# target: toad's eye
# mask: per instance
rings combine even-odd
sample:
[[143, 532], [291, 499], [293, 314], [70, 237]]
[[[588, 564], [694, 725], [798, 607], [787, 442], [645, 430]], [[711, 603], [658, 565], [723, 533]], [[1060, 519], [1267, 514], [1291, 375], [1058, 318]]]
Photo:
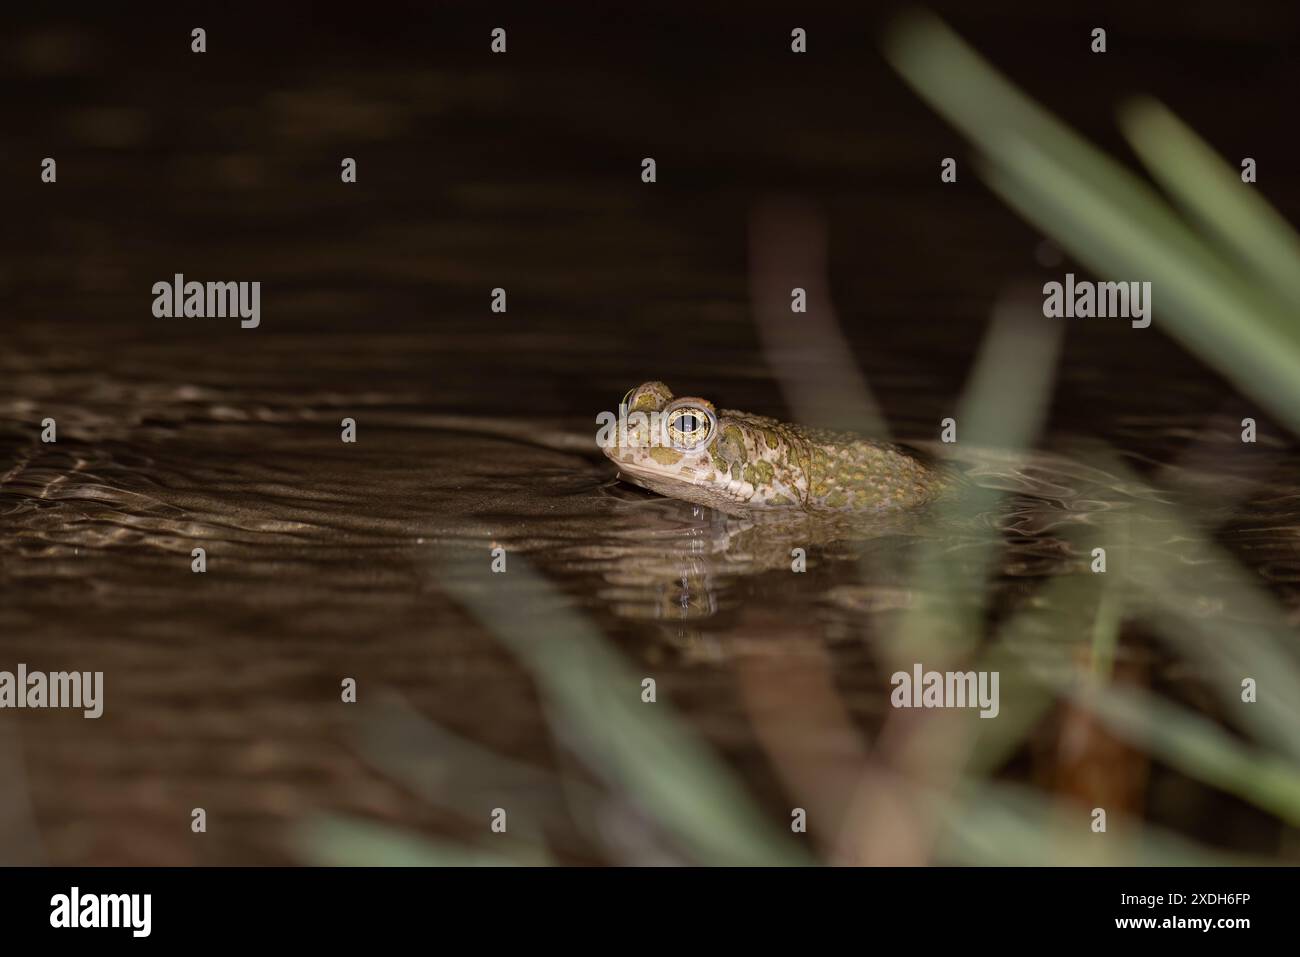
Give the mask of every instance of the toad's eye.
[[695, 405], [684, 404], [679, 406], [671, 406], [665, 413], [669, 444], [673, 447], [682, 450], [692, 450], [700, 447], [709, 441], [716, 429], [716, 417], [711, 410]]

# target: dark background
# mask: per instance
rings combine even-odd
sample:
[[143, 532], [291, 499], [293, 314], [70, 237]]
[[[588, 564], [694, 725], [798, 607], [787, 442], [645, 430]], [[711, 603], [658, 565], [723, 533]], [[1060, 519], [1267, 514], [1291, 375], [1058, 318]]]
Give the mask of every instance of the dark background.
[[[957, 391], [993, 299], [1015, 278], [1041, 279], [1036, 236], [977, 182], [964, 144], [905, 87], [877, 52], [877, 36], [899, 5], [668, 5], [253, 5], [179, 11], [169, 7], [14, 9], [6, 13], [3, 297], [12, 337], [42, 337], [54, 323], [65, 340], [94, 344], [195, 336], [189, 372], [220, 374], [226, 360], [260, 362], [278, 336], [302, 337], [302, 349], [336, 331], [440, 333], [439, 357], [457, 352], [477, 366], [489, 335], [497, 390], [427, 390], [430, 404], [514, 407], [512, 382], [527, 381], [530, 410], [587, 415], [592, 402], [647, 377], [673, 377], [734, 404], [770, 401], [763, 368], [748, 312], [746, 226], [754, 203], [780, 193], [813, 201], [827, 217], [832, 292], [858, 359], [894, 416], [911, 416], [930, 397], [941, 407]], [[1295, 218], [1294, 53], [1299, 16], [1291, 4], [1023, 4], [939, 4], [935, 9], [1014, 80], [1090, 138], [1129, 159], [1112, 118], [1123, 96], [1146, 91], [1161, 99], [1229, 158], [1256, 157], [1262, 193]], [[1144, 410], [1189, 411], [1176, 382], [1206, 376], [1154, 333], [1138, 336], [1086, 322], [1071, 327], [1060, 402], [1072, 428], [1112, 431], [1106, 408], [1160, 364], [1162, 388], [1144, 390]], [[150, 284], [179, 270], [196, 278], [262, 279], [265, 321], [256, 334], [198, 321], [159, 326], [148, 312]], [[43, 188], [34, 172], [45, 154], [59, 159], [58, 188]], [[500, 284], [512, 297], [507, 318], [487, 312], [487, 290]], [[345, 189], [337, 179], [341, 156], [358, 158], [361, 182]], [[958, 185], [939, 184], [938, 161], [948, 155], [962, 162]], [[509, 54], [491, 56], [487, 36], [497, 24], [509, 29]], [[1090, 54], [1088, 32], [1098, 24], [1109, 30], [1109, 53]], [[648, 154], [659, 160], [659, 183], [643, 187], [638, 162]], [[791, 26], [809, 30], [810, 54], [789, 53]], [[370, 382], [384, 370], [357, 357], [353, 381]], [[208, 53], [189, 53], [189, 29], [208, 29]], [[1108, 363], [1105, 383], [1088, 372], [1102, 354]], [[889, 385], [900, 368], [924, 386]]]

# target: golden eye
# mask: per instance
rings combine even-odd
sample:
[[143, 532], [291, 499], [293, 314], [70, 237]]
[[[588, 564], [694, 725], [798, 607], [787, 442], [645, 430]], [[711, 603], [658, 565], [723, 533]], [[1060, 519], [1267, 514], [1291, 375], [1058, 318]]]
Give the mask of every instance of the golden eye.
[[712, 411], [699, 406], [684, 405], [671, 408], [666, 412], [669, 443], [675, 448], [686, 450], [696, 449], [708, 442], [715, 430], [716, 418]]

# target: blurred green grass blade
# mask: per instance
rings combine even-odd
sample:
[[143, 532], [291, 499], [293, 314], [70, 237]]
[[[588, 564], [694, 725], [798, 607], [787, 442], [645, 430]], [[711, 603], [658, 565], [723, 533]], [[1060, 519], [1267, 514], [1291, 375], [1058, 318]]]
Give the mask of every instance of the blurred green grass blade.
[[[935, 505], [934, 521], [941, 534], [925, 541], [911, 571], [911, 589], [926, 599], [904, 613], [892, 641], [900, 663], [927, 660], [937, 667], [941, 661], [964, 654], [978, 642], [982, 629], [979, 624], [988, 598], [987, 583], [1002, 544], [996, 530], [979, 519], [993, 512], [1006, 493], [1001, 489], [972, 484]], [[1016, 453], [1032, 445], [1048, 409], [1063, 327], [1034, 320], [1033, 307], [1020, 295], [1006, 295], [997, 304], [955, 416], [959, 446]], [[960, 529], [966, 539], [954, 543], [950, 529]], [[1014, 391], [1004, 387], [1011, 378], [1019, 384]]]
[[1300, 343], [1292, 333], [1293, 323], [1278, 302], [1239, 273], [1196, 234], [1149, 185], [1049, 115], [1021, 93], [947, 27], [932, 16], [917, 14], [902, 18], [886, 38], [886, 55], [917, 92], [985, 151], [996, 165], [983, 173], [993, 188], [1015, 209], [1097, 273], [1152, 282], [1161, 327], [1178, 338], [1293, 429], [1300, 433]]
[[[1165, 558], [1148, 563], [1133, 561], [1133, 580], [1142, 588], [1149, 620], [1165, 643], [1189, 658], [1203, 663], [1207, 671], [1219, 678], [1216, 688], [1223, 703], [1234, 706], [1236, 722], [1250, 731], [1253, 737], [1300, 761], [1300, 680], [1289, 650], [1294, 644], [1294, 630], [1287, 626], [1282, 612], [1271, 598], [1245, 579], [1245, 574], [1226, 557], [1213, 566], [1220, 569], [1233, 569], [1214, 585], [1217, 598], [1235, 611], [1231, 621], [1197, 613], [1197, 599], [1208, 591], [1188, 581], [1189, 564]], [[1240, 679], [1253, 676], [1264, 689], [1256, 703], [1246, 704], [1241, 701]]]
[[1018, 451], [1030, 448], [1037, 436], [1049, 409], [1062, 336], [1062, 325], [1042, 321], [1041, 302], [1022, 294], [1007, 294], [995, 304], [991, 321], [960, 401], [957, 417], [960, 443], [1006, 451]]
[[[910, 573], [910, 590], [922, 600], [906, 610], [882, 650], [897, 668], [920, 662], [933, 669], [945, 669], [951, 661], [970, 661], [985, 631], [984, 616], [990, 595], [988, 584], [1004, 544], [996, 526], [987, 522], [1007, 493], [1001, 488], [974, 483], [937, 505], [933, 520], [936, 533], [922, 543]], [[1063, 327], [1038, 321], [1029, 302], [1018, 292], [1010, 292], [999, 299], [956, 413], [960, 445], [976, 448], [975, 459], [996, 449], [997, 455], [1014, 459], [1034, 442], [1049, 407]], [[1009, 657], [996, 651], [975, 661], [971, 667], [1002, 672], [1008, 694], [1003, 700], [1017, 702], [997, 722], [976, 722], [963, 760], [968, 767], [991, 772], [1014, 752], [1051, 703], [1038, 685], [1019, 676]], [[931, 749], [918, 741], [917, 753], [935, 755], [928, 759], [938, 772], [951, 757], [950, 741]], [[1005, 388], [1011, 379], [1019, 384], [1015, 390]]]
[[1119, 112], [1120, 127], [1151, 175], [1194, 216], [1224, 246], [1252, 268], [1293, 304], [1300, 304], [1300, 234], [1262, 197], [1256, 187], [1242, 182], [1240, 172], [1224, 161], [1198, 136], [1162, 104], [1144, 96], [1124, 105]]
[[[997, 720], [974, 722], [975, 734], [965, 768], [967, 776], [988, 776], [994, 774], [1050, 715], [1058, 697], [1055, 687], [1048, 687], [1029, 665], [1044, 655], [1059, 666], [1073, 671], [1077, 666], [1071, 656], [1086, 643], [1091, 643], [1094, 675], [1104, 668], [1107, 678], [1112, 665], [1124, 600], [1104, 575], [1062, 574], [1055, 577], [1037, 593], [1036, 600], [1001, 622], [988, 649], [972, 669], [1000, 673], [1002, 707]], [[1098, 632], [1106, 633], [1099, 648]]]
[[[1047, 585], [1037, 600], [1002, 623], [988, 668], [998, 661], [1005, 680], [1027, 670], [1045, 689], [1080, 699], [1118, 734], [1192, 777], [1236, 795], [1289, 821], [1300, 812], [1300, 674], [1290, 651], [1294, 638], [1283, 609], [1230, 555], [1153, 495], [1154, 490], [1112, 456], [1104, 453], [1098, 462], [1135, 500], [1134, 507], [1117, 509], [1077, 547], [1081, 554], [1094, 542], [1107, 545], [1111, 566], [1107, 575], [1059, 576]], [[1194, 713], [1150, 695], [1091, 681], [1081, 690], [1074, 650], [1100, 628], [1108, 633], [1102, 653], [1113, 656], [1115, 625], [1130, 613], [1145, 620], [1181, 659], [1209, 677], [1232, 721], [1268, 749], [1240, 741]], [[1024, 723], [1017, 713], [1031, 699], [1022, 689], [1006, 699], [1002, 718]], [[1241, 702], [1239, 680], [1245, 675], [1259, 678], [1262, 690], [1256, 703]], [[1086, 610], [1102, 600], [1091, 623]], [[1122, 575], [1122, 587], [1110, 583], [1114, 574]], [[1218, 611], [1206, 613], [1206, 597]], [[1073, 635], [1063, 621], [1076, 622]]]
[[1188, 775], [1252, 803], [1295, 826], [1300, 824], [1300, 768], [1275, 756], [1249, 748], [1200, 715], [1148, 693], [1129, 688], [1096, 686], [1073, 691], [1073, 698], [1097, 715], [1113, 732]]
[[354, 730], [359, 752], [387, 775], [435, 807], [453, 812], [471, 821], [485, 821], [491, 808], [500, 806], [523, 812], [511, 815], [510, 834], [541, 842], [541, 834], [558, 832], [571, 816], [583, 824], [590, 820], [598, 803], [596, 789], [575, 780], [562, 788], [559, 779], [546, 769], [495, 753], [428, 720], [394, 692], [378, 696], [378, 702], [361, 706], [361, 716]]
[[1119, 590], [1109, 587], [1109, 579], [1104, 579], [1097, 601], [1096, 612], [1093, 619], [1092, 640], [1092, 664], [1094, 676], [1103, 681], [1108, 681], [1113, 672], [1115, 654], [1118, 646], [1119, 632], [1123, 614], [1122, 601], [1116, 593]]
[[512, 556], [508, 575], [496, 576], [491, 588], [447, 574], [443, 585], [525, 663], [545, 698], [555, 731], [612, 787], [627, 795], [680, 842], [681, 848], [703, 864], [782, 865], [810, 863], [805, 853], [764, 818], [732, 775], [674, 715], [666, 702], [646, 704], [640, 701], [640, 676], [630, 671], [590, 623], [571, 609], [568, 602], [518, 556]]
[[314, 866], [410, 867], [433, 867], [546, 865], [552, 863], [543, 850], [534, 846], [521, 847], [517, 841], [509, 845], [511, 851], [508, 855], [465, 846], [433, 842], [411, 832], [351, 816], [327, 814], [310, 818], [292, 831], [291, 843], [300, 858]]
[[1183, 250], [1201, 244], [1145, 181], [1123, 167], [1023, 93], [936, 16], [916, 11], [900, 16], [885, 36], [884, 51], [888, 60], [921, 97], [970, 140], [992, 154], [1010, 141], [1028, 143], [1068, 165], [1080, 176], [1106, 182], [1108, 191], [1121, 206], [1131, 209], [1137, 217], [1157, 228], [1166, 244]]
[[[1233, 708], [1234, 722], [1253, 737], [1300, 764], [1300, 673], [1295, 654], [1295, 629], [1287, 622], [1288, 611], [1236, 558], [1172, 507], [1159, 501], [1152, 488], [1111, 454], [1101, 460], [1141, 504], [1134, 508], [1110, 512], [1098, 541], [1109, 541], [1110, 572], [1124, 575], [1126, 601], [1173, 651], [1215, 678], [1214, 688], [1224, 705]], [[1242, 703], [1240, 680], [1254, 676], [1262, 688], [1256, 703]]]
[[990, 185], [1010, 206], [1049, 235], [1097, 274], [1135, 277], [1152, 282], [1152, 297], [1158, 304], [1159, 326], [1186, 345], [1294, 431], [1300, 434], [1300, 346], [1279, 331], [1278, 323], [1262, 314], [1254, 297], [1238, 282], [1226, 277], [1211, 258], [1182, 256], [1097, 188], [1060, 167], [1040, 151], [1024, 143], [1017, 149], [999, 148], [1005, 172], [994, 167], [984, 173]]
[[1089, 808], [1076, 804], [1046, 799], [1024, 786], [990, 782], [971, 782], [958, 789], [952, 799], [937, 795], [928, 798], [942, 827], [934, 853], [938, 863], [985, 866], [1213, 866], [1258, 865], [1260, 861], [1206, 847], [1177, 834], [1114, 814], [1109, 816], [1107, 833], [1091, 832]]
[[[1233, 724], [1246, 730], [1253, 738], [1300, 764], [1300, 672], [1295, 653], [1295, 628], [1288, 623], [1286, 608], [1236, 558], [1172, 507], [1159, 501], [1156, 491], [1112, 454], [1100, 453], [1098, 461], [1136, 499], [1136, 507], [1109, 511], [1094, 542], [1106, 545], [1110, 561], [1108, 575], [1122, 575], [1125, 611], [1141, 617], [1171, 650], [1212, 678], [1212, 687], [1225, 707], [1231, 708]], [[1253, 676], [1262, 686], [1257, 702], [1242, 703], [1240, 680]]]

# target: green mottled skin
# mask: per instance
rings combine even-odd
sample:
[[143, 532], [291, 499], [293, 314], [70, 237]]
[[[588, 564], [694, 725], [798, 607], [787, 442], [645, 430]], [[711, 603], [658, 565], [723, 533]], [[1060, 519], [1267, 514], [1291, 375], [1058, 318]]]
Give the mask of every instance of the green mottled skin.
[[[715, 409], [706, 399], [691, 399], [692, 404], [714, 410], [719, 424], [706, 443], [686, 451], [651, 445], [647, 434], [631, 433], [625, 446], [615, 444], [603, 450], [619, 467], [621, 477], [658, 493], [742, 515], [758, 509], [788, 509], [809, 512], [876, 512], [918, 506], [936, 497], [946, 484], [941, 473], [903, 448], [854, 435], [806, 428], [743, 412]], [[656, 412], [675, 400], [666, 384], [648, 381], [631, 392], [626, 402], [630, 411]]]

